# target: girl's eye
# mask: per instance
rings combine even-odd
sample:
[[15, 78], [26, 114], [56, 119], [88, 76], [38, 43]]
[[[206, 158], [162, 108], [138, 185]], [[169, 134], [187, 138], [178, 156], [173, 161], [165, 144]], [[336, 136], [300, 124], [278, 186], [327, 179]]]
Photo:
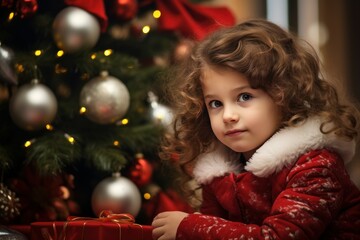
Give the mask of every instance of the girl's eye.
[[221, 106], [222, 105], [220, 101], [214, 100], [210, 101], [209, 104], [210, 108], [217, 108]]
[[253, 98], [250, 94], [246, 93], [243, 93], [239, 95], [238, 100], [240, 102], [245, 102], [251, 100]]

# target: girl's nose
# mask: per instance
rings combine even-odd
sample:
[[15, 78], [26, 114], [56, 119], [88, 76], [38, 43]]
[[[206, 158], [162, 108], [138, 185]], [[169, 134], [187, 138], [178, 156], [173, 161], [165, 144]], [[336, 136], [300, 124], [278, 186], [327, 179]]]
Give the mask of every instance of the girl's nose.
[[225, 108], [224, 107], [223, 120], [225, 123], [228, 122], [237, 122], [239, 119], [239, 115], [237, 111], [234, 110], [236, 109], [229, 107]]

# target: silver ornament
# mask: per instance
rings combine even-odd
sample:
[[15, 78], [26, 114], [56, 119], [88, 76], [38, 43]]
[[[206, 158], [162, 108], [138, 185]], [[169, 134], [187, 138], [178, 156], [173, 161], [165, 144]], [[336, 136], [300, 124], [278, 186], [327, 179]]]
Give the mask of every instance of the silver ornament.
[[14, 52], [9, 48], [2, 45], [1, 46], [1, 41], [0, 44], [0, 79], [5, 81], [11, 84], [17, 84], [17, 75], [15, 74], [14, 67], [12, 66], [14, 59]]
[[28, 240], [28, 238], [23, 234], [18, 231], [11, 229], [5, 226], [0, 225], [0, 239], [3, 240]]
[[107, 124], [115, 122], [125, 115], [129, 107], [130, 103], [130, 95], [128, 90], [124, 84], [118, 79], [112, 76], [108, 76], [108, 72], [104, 71], [99, 76], [92, 79], [87, 83], [85, 85], [81, 91], [80, 96], [80, 106], [86, 108], [85, 115], [91, 120], [97, 123], [102, 124]]
[[10, 115], [15, 123], [17, 125], [22, 128], [26, 130], [37, 130], [43, 127], [47, 124], [52, 122], [56, 115], [57, 111], [57, 101], [55, 96], [51, 90], [46, 86], [42, 84], [38, 83], [38, 79], [34, 79], [31, 83], [23, 85], [19, 88], [15, 94], [11, 97], [10, 102]]
[[173, 118], [173, 114], [172, 110], [168, 107], [158, 102], [158, 98], [152, 91], [148, 92], [148, 99], [150, 103], [150, 117], [153, 123], [162, 125], [164, 127], [168, 128], [172, 122]]
[[62, 10], [55, 18], [53, 24], [53, 35], [55, 42], [58, 47], [66, 52], [73, 53], [82, 51], [90, 49], [95, 46], [99, 38], [100, 34], [100, 24], [96, 17], [81, 8], [75, 7], [70, 6]]
[[141, 195], [139, 190], [135, 184], [127, 178], [123, 177], [118, 173], [114, 173], [112, 177], [106, 178], [97, 184], [92, 194], [91, 204], [94, 213], [97, 217], [104, 210], [110, 210], [115, 213], [129, 213], [135, 217], [136, 217], [140, 210], [141, 206]]

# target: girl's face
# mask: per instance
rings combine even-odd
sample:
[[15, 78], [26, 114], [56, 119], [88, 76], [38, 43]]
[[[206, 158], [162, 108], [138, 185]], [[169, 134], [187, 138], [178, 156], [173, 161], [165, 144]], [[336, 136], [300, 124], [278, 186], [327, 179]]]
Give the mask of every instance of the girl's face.
[[260, 89], [251, 89], [248, 79], [243, 75], [237, 72], [227, 69], [206, 67], [203, 72], [203, 76], [201, 81], [204, 98], [213, 131], [218, 140], [231, 149], [236, 152], [243, 153], [246, 159], [249, 159], [258, 148], [270, 137], [278, 130], [281, 120], [281, 113], [280, 109], [266, 92]]

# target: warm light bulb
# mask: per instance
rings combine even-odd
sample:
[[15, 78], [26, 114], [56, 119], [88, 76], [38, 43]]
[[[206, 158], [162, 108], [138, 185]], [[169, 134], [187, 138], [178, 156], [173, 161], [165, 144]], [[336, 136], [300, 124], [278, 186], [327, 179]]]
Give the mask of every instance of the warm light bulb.
[[147, 25], [142, 28], [142, 31], [144, 34], [148, 34], [150, 31], [150, 26]]
[[14, 12], [11, 12], [8, 17], [8, 21], [10, 21], [14, 18], [15, 14]]
[[64, 134], [65, 138], [67, 138], [68, 141], [72, 144], [74, 144], [75, 140], [73, 137], [66, 133]]
[[30, 145], [32, 144], [31, 141], [26, 141], [24, 145], [26, 147], [32, 146]]
[[40, 56], [42, 53], [42, 51], [40, 50], [35, 50], [34, 55], [36, 56]]
[[143, 194], [144, 199], [148, 200], [151, 199], [151, 194], [149, 193], [144, 193], [144, 196]]
[[90, 58], [93, 60], [96, 59], [96, 54], [92, 54]]
[[56, 55], [58, 56], [56, 57], [62, 57], [64, 55], [64, 51], [63, 50], [59, 50]]
[[86, 112], [86, 108], [85, 107], [81, 107], [79, 111], [81, 113], [79, 114], [84, 114]]
[[34, 144], [35, 140], [36, 139], [31, 139], [33, 140], [29, 140], [24, 143], [24, 145], [26, 148], [31, 146], [33, 142]]
[[104, 51], [104, 55], [106, 56], [110, 56], [111, 55], [113, 51], [110, 49], [108, 49]]
[[119, 141], [115, 140], [113, 143], [114, 146], [119, 146], [120, 145]]
[[161, 11], [159, 10], [155, 10], [153, 13], [153, 17], [157, 19], [160, 18], [161, 14]]
[[46, 129], [50, 131], [54, 129], [52, 125], [50, 124], [46, 124]]

